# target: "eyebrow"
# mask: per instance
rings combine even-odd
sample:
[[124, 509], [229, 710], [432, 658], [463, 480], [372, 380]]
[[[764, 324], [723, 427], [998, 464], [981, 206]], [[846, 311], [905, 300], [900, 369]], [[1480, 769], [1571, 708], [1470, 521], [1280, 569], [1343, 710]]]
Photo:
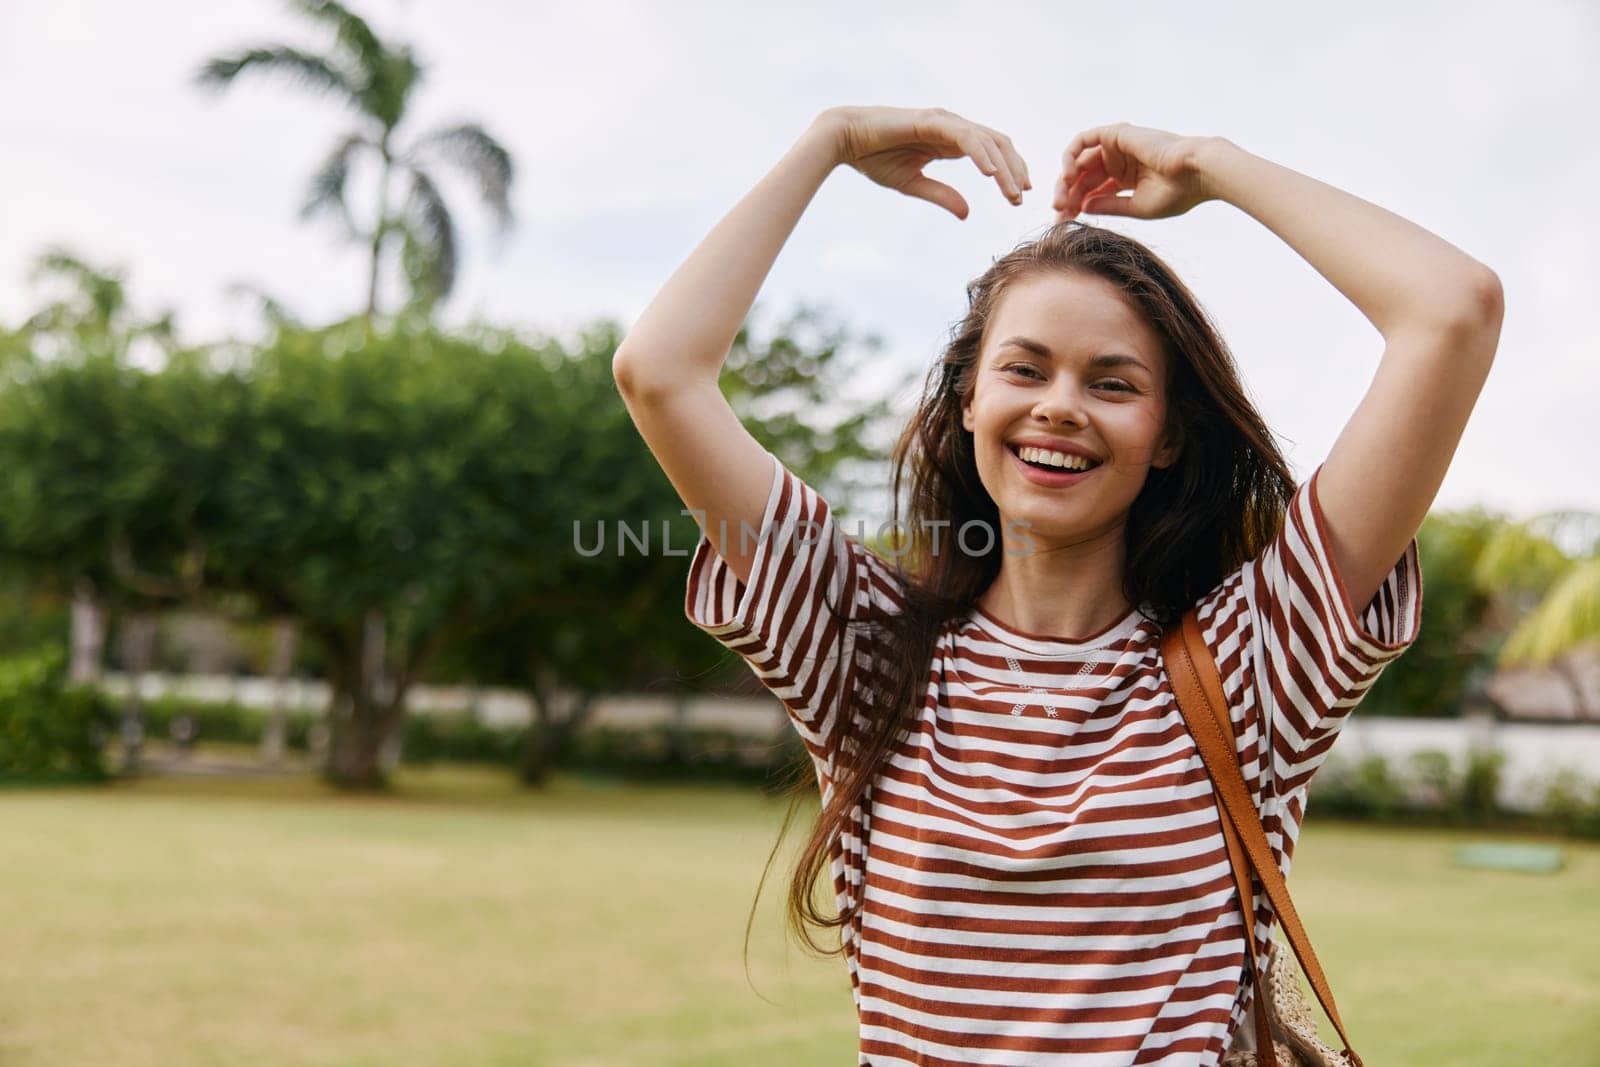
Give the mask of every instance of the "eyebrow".
[[[1098, 354], [1089, 359], [1088, 364], [1091, 368], [1133, 366], [1150, 373], [1149, 369], [1144, 362], [1133, 356], [1119, 353]], [[1045, 358], [1053, 358], [1053, 353], [1047, 346], [1033, 339], [1021, 336], [1013, 336], [1001, 342], [997, 349], [1009, 346], [1019, 347]]]

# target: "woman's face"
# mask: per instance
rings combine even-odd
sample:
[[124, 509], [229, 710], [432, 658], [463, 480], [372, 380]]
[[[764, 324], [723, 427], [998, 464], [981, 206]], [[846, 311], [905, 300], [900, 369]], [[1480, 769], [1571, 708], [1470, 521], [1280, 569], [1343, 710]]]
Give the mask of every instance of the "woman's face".
[[[983, 339], [972, 397], [963, 406], [963, 426], [972, 433], [978, 474], [1000, 511], [1005, 546], [1014, 552], [1027, 544], [1005, 524], [1022, 521], [1034, 551], [1118, 533], [1152, 466], [1166, 467], [1176, 459], [1177, 450], [1165, 446], [1162, 434], [1166, 414], [1165, 361], [1159, 336], [1138, 317], [1113, 284], [1097, 276], [1050, 272], [1018, 279], [1002, 292]], [[1016, 450], [1028, 443], [1061, 449], [1073, 445], [1099, 462], [1084, 474], [1036, 472], [1027, 468]]]

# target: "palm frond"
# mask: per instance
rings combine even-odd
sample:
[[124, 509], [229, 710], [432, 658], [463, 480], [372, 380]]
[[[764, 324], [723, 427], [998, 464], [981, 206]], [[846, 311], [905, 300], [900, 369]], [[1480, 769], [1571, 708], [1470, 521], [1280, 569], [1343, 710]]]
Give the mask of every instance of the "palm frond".
[[334, 29], [336, 43], [350, 53], [362, 71], [371, 71], [381, 65], [385, 54], [385, 49], [380, 39], [367, 22], [342, 4], [328, 0], [297, 0], [293, 7], [314, 19], [329, 24]]
[[369, 109], [383, 120], [387, 129], [393, 129], [403, 117], [412, 91], [422, 79], [423, 68], [408, 45], [386, 51], [379, 64], [372, 69], [366, 89], [366, 97]]
[[410, 92], [420, 78], [421, 68], [407, 46], [394, 47], [383, 40], [368, 22], [344, 5], [333, 0], [295, 0], [292, 6], [309, 17], [332, 27], [335, 35], [335, 44], [353, 72], [351, 84], [365, 111], [378, 119], [388, 130], [398, 124], [405, 111]]
[[358, 149], [365, 147], [376, 149], [376, 145], [363, 134], [357, 132], [346, 135], [325, 160], [313, 176], [307, 198], [301, 209], [301, 219], [310, 219], [325, 211], [336, 210], [344, 221], [348, 230], [353, 233], [354, 228], [345, 199], [345, 188], [352, 159]]
[[509, 193], [514, 176], [514, 163], [508, 150], [476, 123], [460, 123], [431, 132], [419, 140], [408, 155], [420, 164], [435, 160], [454, 166], [476, 182], [481, 199], [494, 215], [498, 226], [503, 229], [511, 224]]
[[1600, 643], [1600, 557], [1582, 562], [1568, 570], [1549, 592], [1537, 608], [1526, 617], [1508, 637], [1497, 661], [1501, 667], [1523, 665], [1538, 667], [1547, 666], [1560, 656], [1584, 646]]
[[423, 170], [412, 166], [409, 170], [412, 182], [407, 208], [405, 252], [406, 272], [414, 290], [422, 290], [433, 300], [445, 299], [453, 289], [457, 268], [457, 252], [453, 219], [432, 178]]
[[63, 246], [55, 246], [46, 250], [37, 257], [30, 272], [30, 280], [36, 283], [50, 279], [62, 281], [70, 285], [87, 310], [100, 322], [109, 324], [112, 319], [127, 308], [126, 288], [121, 270], [95, 267]]
[[1545, 537], [1575, 558], [1581, 558], [1600, 555], [1600, 511], [1576, 509], [1558, 509], [1541, 513], [1524, 520], [1524, 525], [1533, 532]]
[[1534, 529], [1533, 525], [1525, 521], [1506, 523], [1496, 529], [1480, 552], [1473, 568], [1473, 580], [1480, 590], [1510, 592], [1526, 596], [1545, 593], [1574, 563], [1554, 542]]
[[403, 316], [425, 320], [430, 317], [440, 298], [431, 281], [433, 270], [433, 257], [431, 251], [410, 224], [402, 224], [399, 228], [403, 237], [400, 252], [400, 267], [407, 287], [406, 298], [401, 310]]
[[232, 84], [236, 78], [248, 71], [271, 74], [319, 92], [342, 97], [360, 109], [365, 110], [357, 86], [348, 75], [325, 58], [290, 46], [264, 45], [232, 54], [213, 57], [197, 72], [196, 81], [203, 87], [220, 90]]
[[235, 281], [226, 287], [225, 292], [228, 297], [250, 299], [255, 301], [264, 320], [274, 328], [297, 328], [302, 325], [301, 320], [291, 312], [283, 302], [255, 284], [241, 281]]
[[177, 341], [176, 310], [164, 309], [160, 315], [152, 320], [139, 324], [131, 331], [134, 336], [147, 337], [160, 343], [175, 345]]

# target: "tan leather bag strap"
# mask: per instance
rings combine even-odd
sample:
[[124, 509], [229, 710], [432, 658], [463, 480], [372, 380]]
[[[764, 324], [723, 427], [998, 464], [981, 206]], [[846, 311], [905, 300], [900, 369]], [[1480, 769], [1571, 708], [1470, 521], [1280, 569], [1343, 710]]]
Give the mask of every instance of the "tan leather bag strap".
[[1353, 1051], [1328, 984], [1278, 868], [1240, 768], [1231, 719], [1215, 661], [1206, 645], [1195, 608], [1186, 613], [1180, 626], [1168, 627], [1162, 639], [1162, 656], [1178, 702], [1219, 799], [1219, 815], [1243, 909], [1248, 949], [1257, 998], [1258, 1058], [1264, 1067], [1278, 1067], [1269, 1035], [1262, 1039], [1267, 1023], [1255, 948], [1253, 894], [1249, 891], [1247, 867], [1253, 869], [1322, 1008], [1337, 1029], [1353, 1067], [1363, 1067], [1360, 1057]]
[[1234, 880], [1239, 896], [1246, 932], [1247, 955], [1251, 983], [1256, 987], [1255, 1008], [1253, 1012], [1259, 1067], [1283, 1067], [1277, 1063], [1270, 1028], [1270, 1020], [1264, 1001], [1271, 993], [1262, 987], [1261, 974], [1254, 934], [1255, 903], [1249, 862], [1234, 830], [1231, 820], [1219, 810], [1219, 819]]

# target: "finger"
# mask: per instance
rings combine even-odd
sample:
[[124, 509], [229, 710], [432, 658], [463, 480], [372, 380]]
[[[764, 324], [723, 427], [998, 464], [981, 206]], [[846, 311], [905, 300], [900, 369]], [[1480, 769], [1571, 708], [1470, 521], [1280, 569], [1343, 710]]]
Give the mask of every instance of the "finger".
[[1100, 148], [1094, 147], [1083, 151], [1075, 160], [1071, 169], [1064, 165], [1053, 204], [1059, 209], [1065, 208], [1074, 189], [1080, 187], [1085, 178], [1085, 173], [1089, 174], [1096, 184], [1103, 180], [1104, 170], [1100, 157]]
[[1121, 187], [1113, 178], [1099, 186], [1080, 192], [1069, 210], [1065, 209], [1057, 211], [1055, 218], [1057, 223], [1073, 218], [1080, 214], [1100, 214], [1109, 215], [1130, 213], [1119, 209], [1130, 201], [1131, 197], [1118, 196]]
[[1003, 194], [1014, 203], [1021, 203], [1021, 186], [1011, 168], [1011, 164], [997, 140], [990, 134], [980, 132], [979, 139], [984, 145], [989, 156], [996, 164], [995, 179]]
[[1111, 178], [1101, 160], [1097, 159], [1087, 167], [1080, 171], [1068, 193], [1075, 203], [1081, 203], [1082, 198], [1085, 193], [1102, 185]]
[[1099, 196], [1113, 196], [1120, 192], [1122, 187], [1119, 180], [1108, 177], [1097, 185], [1087, 183], [1078, 191], [1077, 198], [1078, 209], [1082, 211], [1089, 201]]
[[974, 162], [980, 171], [986, 176], [992, 176], [998, 173], [998, 167], [991, 156], [989, 148], [980, 137], [969, 135], [961, 138], [959, 142], [962, 148]]
[[1025, 162], [1009, 137], [994, 130], [985, 128], [987, 132], [997, 146], [1008, 163], [1011, 173], [1018, 183], [1019, 191], [1032, 189], [1031, 178]]
[[1097, 156], [1091, 165], [1086, 169], [1081, 171], [1064, 198], [1064, 209], [1067, 213], [1071, 218], [1081, 211], [1084, 198], [1091, 192], [1104, 186], [1109, 182], [1115, 184], [1106, 172], [1101, 159]]
[[1103, 164], [1108, 174], [1127, 180], [1127, 184], [1131, 186], [1133, 173], [1133, 159], [1123, 152], [1115, 137], [1107, 139], [1101, 146]]
[[975, 124], [969, 123], [952, 113], [936, 108], [926, 111], [921, 123], [913, 128], [914, 135], [928, 144], [940, 158], [957, 158], [966, 154], [985, 177], [993, 175], [999, 170], [997, 163]]
[[900, 191], [907, 195], [926, 200], [948, 210], [959, 219], [964, 220], [968, 217], [970, 209], [966, 201], [953, 187], [919, 174]]
[[1076, 174], [1079, 164], [1079, 159], [1086, 149], [1100, 145], [1113, 135], [1113, 131], [1123, 124], [1118, 124], [1096, 127], [1081, 131], [1072, 138], [1063, 154], [1063, 166], [1064, 178], [1069, 184]]
[[1125, 196], [1104, 193], [1091, 196], [1084, 203], [1083, 210], [1088, 213], [1108, 216], [1141, 217], [1139, 205], [1135, 203], [1137, 195]]
[[1084, 150], [1077, 159], [1077, 170], [1080, 175], [1091, 169], [1098, 169], [1101, 173], [1105, 173], [1107, 169], [1107, 152], [1110, 146], [1103, 143]]

